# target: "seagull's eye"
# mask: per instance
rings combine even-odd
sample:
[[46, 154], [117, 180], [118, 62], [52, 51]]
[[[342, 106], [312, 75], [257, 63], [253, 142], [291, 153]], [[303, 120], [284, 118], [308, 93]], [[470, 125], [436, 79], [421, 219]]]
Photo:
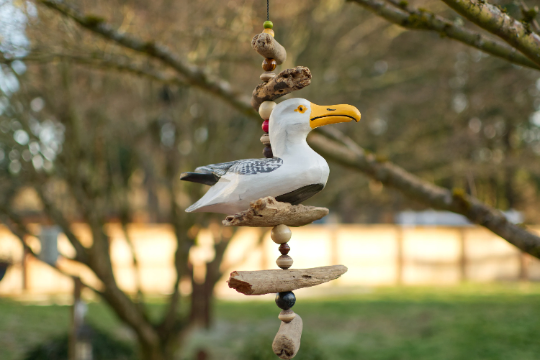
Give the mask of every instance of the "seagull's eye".
[[298, 112], [303, 114], [307, 109], [308, 108], [302, 105], [299, 105], [301, 106], [297, 106], [299, 107], [293, 111]]

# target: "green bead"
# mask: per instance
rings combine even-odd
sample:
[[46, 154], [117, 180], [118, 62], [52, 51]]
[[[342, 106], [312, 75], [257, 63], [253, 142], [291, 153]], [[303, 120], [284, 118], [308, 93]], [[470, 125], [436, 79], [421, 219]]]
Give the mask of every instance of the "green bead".
[[265, 29], [272, 29], [273, 27], [273, 23], [270, 21], [265, 21], [263, 25]]

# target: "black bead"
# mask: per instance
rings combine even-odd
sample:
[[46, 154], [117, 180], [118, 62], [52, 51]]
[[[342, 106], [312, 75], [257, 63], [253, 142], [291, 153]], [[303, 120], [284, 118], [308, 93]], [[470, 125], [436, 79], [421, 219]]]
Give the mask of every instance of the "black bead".
[[276, 294], [276, 296], [275, 301], [278, 307], [284, 310], [288, 310], [294, 306], [296, 301], [296, 299], [294, 293], [290, 291], [286, 292], [281, 292]]
[[267, 158], [272, 158], [273, 156], [273, 154], [271, 146], [267, 146], [269, 145], [265, 146], [264, 150], [263, 151], [263, 156], [265, 156]]

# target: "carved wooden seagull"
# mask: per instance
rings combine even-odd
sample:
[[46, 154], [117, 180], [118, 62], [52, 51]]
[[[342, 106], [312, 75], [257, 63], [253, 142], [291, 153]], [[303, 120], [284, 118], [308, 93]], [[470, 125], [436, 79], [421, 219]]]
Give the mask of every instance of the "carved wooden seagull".
[[328, 162], [308, 146], [306, 139], [309, 132], [313, 129], [323, 125], [360, 120], [361, 115], [358, 109], [350, 105], [318, 106], [304, 99], [294, 98], [279, 103], [272, 112], [269, 121], [269, 135], [274, 157], [267, 159], [247, 159], [197, 167], [194, 172], [182, 173], [180, 180], [196, 182], [212, 186], [202, 198], [186, 209], [186, 212], [211, 212], [231, 214], [248, 209], [251, 202], [267, 196], [275, 197], [279, 202], [286, 202], [296, 205], [318, 193], [325, 187], [329, 174]]

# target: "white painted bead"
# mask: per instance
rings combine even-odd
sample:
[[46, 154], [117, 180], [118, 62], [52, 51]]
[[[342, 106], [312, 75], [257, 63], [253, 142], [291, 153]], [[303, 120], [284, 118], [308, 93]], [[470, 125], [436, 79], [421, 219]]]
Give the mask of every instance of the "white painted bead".
[[278, 244], [280, 244], [287, 243], [290, 239], [292, 235], [292, 233], [288, 226], [281, 224], [274, 227], [271, 232], [271, 237], [274, 242]]
[[288, 255], [282, 255], [276, 260], [276, 264], [282, 269], [287, 269], [291, 267], [293, 263], [293, 258]]
[[278, 318], [282, 321], [286, 323], [288, 323], [292, 321], [296, 316], [296, 315], [293, 310], [288, 309], [290, 310], [282, 310], [279, 315]]
[[260, 139], [261, 143], [265, 145], [269, 145], [270, 143], [269, 134], [266, 134], [262, 135]]
[[259, 113], [262, 119], [265, 120], [269, 119], [272, 111], [276, 105], [276, 103], [272, 101], [266, 101], [262, 103], [259, 108]]

